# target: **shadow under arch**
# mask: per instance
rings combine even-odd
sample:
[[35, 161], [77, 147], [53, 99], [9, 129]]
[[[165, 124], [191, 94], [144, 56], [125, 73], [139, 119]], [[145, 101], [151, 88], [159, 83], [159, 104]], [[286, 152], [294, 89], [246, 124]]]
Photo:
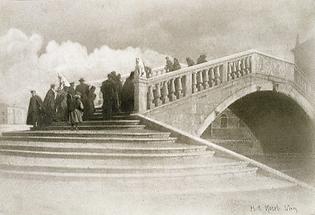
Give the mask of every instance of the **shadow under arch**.
[[312, 143], [313, 139], [312, 134], [314, 115], [314, 111], [312, 106], [304, 96], [298, 92], [295, 88], [287, 86], [274, 90], [272, 84], [266, 84], [258, 89], [256, 85], [252, 85], [237, 92], [231, 97], [225, 100], [216, 108], [214, 112], [209, 115], [196, 133], [197, 133], [200, 137], [207, 128], [216, 118], [221, 113], [228, 108], [242, 120], [246, 123], [249, 128], [260, 142], [264, 152], [268, 153], [291, 152], [308, 152], [312, 151]]
[[270, 91], [263, 91], [250, 94], [238, 100], [229, 106], [230, 110], [241, 119], [243, 120], [259, 141], [264, 153], [304, 153], [312, 151], [312, 135], [313, 125], [312, 121], [308, 115], [298, 103], [288, 96], [281, 93]]
[[[261, 82], [258, 87], [256, 84], [252, 84], [234, 93], [233, 96], [224, 99], [215, 109], [212, 113], [210, 113], [199, 127], [200, 128], [193, 133], [200, 137], [208, 127], [216, 118], [219, 115], [231, 105], [240, 99], [250, 94], [254, 93], [267, 91], [268, 92], [273, 92], [273, 85], [269, 82], [262, 84]], [[298, 91], [290, 85], [283, 85], [286, 87], [280, 87], [277, 89], [277, 93], [280, 93], [290, 98], [296, 102], [305, 112], [311, 120], [315, 121], [315, 112], [314, 108], [308, 100]]]

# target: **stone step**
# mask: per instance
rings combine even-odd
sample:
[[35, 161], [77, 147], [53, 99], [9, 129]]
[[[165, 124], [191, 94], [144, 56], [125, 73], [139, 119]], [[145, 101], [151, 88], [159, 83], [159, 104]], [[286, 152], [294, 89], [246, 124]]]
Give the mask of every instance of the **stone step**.
[[[137, 120], [138, 118], [137, 116], [131, 115], [114, 115], [113, 117], [112, 115], [112, 120]], [[101, 114], [93, 114], [95, 115], [91, 116], [91, 120], [103, 120], [103, 115]]]
[[1, 140], [1, 144], [0, 145], [7, 146], [5, 145], [18, 146], [22, 146], [45, 147], [68, 148], [103, 148], [115, 148], [119, 147], [124, 148], [175, 148], [186, 148], [192, 146], [203, 146], [201, 145], [189, 144], [174, 142], [176, 143], [171, 143], [167, 141], [157, 142], [143, 142], [139, 141], [139, 142], [134, 141], [126, 142], [110, 142], [106, 143], [100, 142], [93, 142], [89, 143], [89, 142], [84, 143], [80, 142], [68, 142], [40, 141], [29, 141], [21, 140], [17, 141], [11, 140]]
[[[80, 124], [83, 125], [138, 125], [140, 122], [140, 120], [87, 120], [89, 121], [84, 121]], [[53, 121], [52, 126], [66, 126], [70, 124], [67, 122], [54, 122]]]
[[140, 137], [151, 138], [166, 138], [170, 136], [170, 132], [158, 132], [147, 130], [133, 130], [135, 131], [127, 130], [121, 130], [117, 131], [105, 130], [104, 131], [100, 130], [93, 131], [85, 130], [74, 131], [68, 130], [46, 131], [40, 131], [37, 130], [33, 131], [24, 131], [6, 132], [2, 133], [2, 136], [43, 136], [50, 137], [50, 136], [57, 137], [115, 137], [119, 136], [121, 137], [136, 138]]
[[162, 178], [163, 180], [171, 178], [181, 178], [194, 177], [198, 176], [210, 178], [224, 177], [247, 176], [251, 176], [256, 175], [257, 168], [250, 168], [245, 168], [233, 170], [229, 169], [225, 169], [213, 171], [193, 171], [181, 172], [159, 173], [136, 173], [138, 174], [126, 173], [121, 174], [119, 173], [94, 173], [60, 172], [33, 171], [19, 170], [12, 170], [0, 169], [0, 174], [6, 174], [13, 175], [21, 177], [29, 177], [33, 178], [40, 177], [38, 178], [52, 177], [65, 178], [69, 179], [73, 178], [74, 179], [83, 178], [98, 179], [111, 178], [115, 179], [120, 178], [122, 179], [127, 178], [138, 178], [142, 181], [146, 178]]
[[46, 158], [75, 159], [99, 159], [103, 160], [110, 159], [149, 159], [158, 158], [162, 159], [173, 158], [180, 158], [201, 156], [205, 155], [206, 156], [211, 156], [215, 153], [212, 151], [200, 151], [192, 152], [170, 153], [117, 153], [101, 152], [103, 151], [91, 152], [82, 151], [77, 152], [69, 151], [71, 152], [61, 151], [31, 151], [27, 150], [5, 149], [0, 149], [0, 155], [8, 155], [26, 157], [37, 157]]
[[[132, 113], [122, 112], [118, 113], [113, 113], [113, 116], [127, 116], [134, 115]], [[103, 111], [102, 113], [102, 109], [96, 109], [94, 113], [92, 114], [95, 115], [102, 115]]]
[[[128, 112], [124, 112], [114, 113], [113, 111], [112, 115], [115, 116], [131, 116], [134, 114], [131, 112], [132, 113]], [[92, 114], [102, 114], [103, 112], [102, 108], [96, 108], [94, 113]]]
[[[145, 127], [145, 125], [84, 125], [80, 124], [78, 127], [79, 130], [108, 130], [125, 129], [144, 129]], [[42, 129], [45, 130], [69, 130], [73, 129], [70, 125], [67, 125], [63, 126], [48, 126]]]
[[61, 152], [57, 153], [45, 152], [20, 151], [12, 150], [0, 150], [0, 163], [11, 165], [32, 165], [36, 166], [40, 165], [45, 166], [59, 166], [84, 165], [95, 166], [99, 165], [124, 166], [134, 166], [163, 165], [204, 164], [203, 162], [210, 162], [215, 152], [211, 151], [206, 151], [183, 153], [160, 153], [150, 154], [128, 153], [71, 153]]
[[195, 165], [163, 166], [120, 166], [98, 165], [91, 166], [85, 165], [78, 165], [58, 166], [24, 165], [16, 165], [0, 164], [0, 169], [3, 170], [24, 171], [37, 172], [45, 172], [68, 173], [89, 173], [126, 174], [132, 174], [155, 173], [178, 173], [201, 172], [209, 171], [230, 170], [242, 170], [247, 167], [248, 163], [247, 162], [231, 161], [232, 162], [214, 163], [210, 163], [206, 165]]
[[73, 137], [68, 137], [40, 136], [0, 136], [0, 141], [18, 141], [39, 142], [57, 142], [66, 143], [66, 142], [81, 143], [129, 143], [127, 142], [134, 143], [148, 143], [146, 144], [155, 143], [174, 143], [177, 139], [178, 138], [170, 137], [153, 138], [139, 137], [134, 138], [126, 137]]
[[56, 144], [51, 144], [48, 146], [44, 146], [40, 144], [34, 144], [26, 142], [21, 144], [17, 144], [10, 142], [12, 143], [5, 143], [0, 145], [0, 150], [8, 150], [12, 151], [13, 150], [22, 151], [45, 152], [79, 152], [102, 153], [128, 153], [147, 154], [170, 153], [183, 153], [204, 151], [208, 148], [205, 146], [192, 146], [188, 145], [184, 146], [172, 146], [172, 145], [164, 147], [151, 147], [117, 146], [113, 145], [109, 146], [106, 144], [91, 144], [87, 145], [87, 144], [76, 145], [62, 144], [64, 145]]

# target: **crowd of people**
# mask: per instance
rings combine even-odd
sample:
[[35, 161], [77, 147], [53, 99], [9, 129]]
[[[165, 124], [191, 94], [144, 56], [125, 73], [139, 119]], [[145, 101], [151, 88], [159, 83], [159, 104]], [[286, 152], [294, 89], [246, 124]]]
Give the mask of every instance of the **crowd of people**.
[[[176, 58], [173, 59], [173, 63], [172, 60], [168, 57], [166, 57], [165, 60], [166, 60], [166, 64], [164, 68], [167, 73], [170, 72], [175, 71], [181, 69], [181, 66], [178, 59]], [[208, 57], [204, 54], [203, 54], [199, 56], [196, 63], [195, 63], [193, 59], [189, 57], [186, 58], [187, 66], [192, 66], [194, 65], [203, 63], [207, 62], [206, 58]]]
[[[73, 129], [78, 129], [78, 125], [83, 121], [92, 119], [95, 111], [94, 101], [96, 98], [96, 87], [87, 85], [82, 77], [76, 87], [74, 82], [70, 83], [70, 86], [64, 86], [60, 83], [57, 90], [55, 84], [51, 84], [50, 88], [46, 94], [44, 101], [37, 94], [35, 90], [31, 90], [31, 96], [29, 104], [27, 119], [27, 125], [33, 125], [34, 129], [50, 125], [54, 122], [61, 121], [67, 122], [71, 125]], [[122, 84], [121, 75], [113, 71], [109, 74], [107, 79], [102, 83], [101, 90], [103, 97], [103, 104], [102, 108], [103, 112], [103, 118], [106, 120], [111, 119], [112, 115], [122, 112], [132, 112], [134, 104], [134, 86], [133, 82], [134, 78], [134, 72], [131, 72], [130, 76], [127, 78], [124, 84]]]
[[112, 72], [107, 76], [107, 80], [102, 83], [101, 90], [103, 97], [103, 103], [102, 107], [103, 115], [103, 119], [107, 120], [111, 119], [112, 115], [122, 112], [129, 112], [133, 111], [134, 103], [134, 72], [131, 72], [129, 77], [125, 80], [124, 86], [122, 83], [120, 74], [116, 75], [116, 72]]
[[[92, 119], [95, 111], [94, 101], [96, 98], [96, 87], [86, 84], [84, 79], [82, 77], [76, 87], [74, 81], [67, 86], [59, 79], [59, 86], [56, 90], [56, 84], [51, 84], [50, 88], [46, 94], [44, 101], [37, 95], [35, 90], [30, 91], [32, 95], [30, 99], [27, 118], [27, 124], [33, 125], [33, 128], [38, 128], [44, 125], [50, 125], [54, 122], [59, 121], [64, 121], [69, 123], [74, 129], [78, 129], [78, 124], [83, 121]], [[129, 76], [123, 84], [121, 76], [114, 71], [109, 73], [106, 80], [102, 84], [100, 90], [102, 93], [103, 99], [102, 112], [104, 121], [112, 118], [113, 115], [122, 112], [132, 112], [134, 107], [134, 79], [135, 71], [131, 72]], [[167, 73], [181, 69], [181, 65], [178, 59], [174, 57], [173, 61], [168, 57], [166, 57], [166, 62], [165, 69]], [[198, 64], [207, 62], [206, 55], [200, 55], [196, 62]], [[186, 60], [188, 66], [193, 66], [195, 63], [192, 58], [187, 57]], [[147, 73], [147, 77], [151, 73], [151, 69], [148, 67], [143, 69]]]

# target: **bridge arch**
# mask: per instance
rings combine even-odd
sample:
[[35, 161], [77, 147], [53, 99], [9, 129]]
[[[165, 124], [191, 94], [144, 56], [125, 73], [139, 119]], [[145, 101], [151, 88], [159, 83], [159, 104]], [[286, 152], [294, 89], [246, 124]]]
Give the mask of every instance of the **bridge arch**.
[[276, 87], [270, 82], [265, 82], [267, 83], [254, 84], [247, 86], [242, 89], [237, 91], [232, 95], [227, 98], [224, 98], [222, 102], [208, 115], [195, 133], [196, 135], [200, 136], [207, 128], [216, 118], [220, 114], [230, 106], [237, 101], [244, 97], [254, 93], [261, 92], [276, 92], [280, 94], [284, 95], [290, 98], [298, 104], [305, 112], [310, 119], [313, 120], [315, 119], [315, 115], [313, 107], [309, 101], [296, 89], [290, 85], [283, 85], [285, 84], [278, 85], [277, 89], [273, 88]]
[[208, 116], [201, 126], [197, 133], [200, 137], [208, 127], [216, 118], [219, 115], [228, 108], [243, 121], [244, 121], [249, 128], [253, 133], [255, 137], [259, 140], [264, 152], [268, 153], [277, 152], [309, 152], [312, 148], [312, 132], [314, 115], [311, 104], [295, 89], [293, 88], [288, 89], [288, 86], [278, 86], [276, 90], [274, 85], [266, 83], [265, 85], [253, 85], [240, 90], [217, 106], [213, 112]]
[[[135, 80], [135, 108], [137, 112], [170, 125], [194, 135], [200, 136], [217, 117], [220, 114], [229, 107], [239, 107], [240, 101], [246, 101], [248, 105], [251, 105], [250, 100], [257, 97], [262, 96], [261, 99], [267, 102], [277, 102], [274, 98], [278, 98], [280, 103], [272, 111], [276, 111], [280, 123], [281, 113], [287, 118], [290, 109], [295, 108], [296, 112], [291, 112], [298, 122], [298, 116], [308, 121], [314, 120], [315, 116], [314, 104], [311, 85], [303, 72], [293, 63], [253, 50], [247, 51], [193, 66], [184, 68], [171, 73], [167, 73], [146, 78], [140, 77]], [[279, 108], [285, 105], [287, 105], [281, 112]], [[260, 111], [258, 106], [254, 106], [256, 111]], [[255, 102], [262, 103], [258, 98]], [[295, 125], [304, 124], [304, 121]], [[286, 130], [290, 131], [292, 126]]]

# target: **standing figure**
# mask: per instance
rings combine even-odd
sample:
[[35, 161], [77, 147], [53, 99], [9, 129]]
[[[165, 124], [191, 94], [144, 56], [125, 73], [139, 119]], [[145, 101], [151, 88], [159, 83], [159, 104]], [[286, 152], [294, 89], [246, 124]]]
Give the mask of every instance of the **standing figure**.
[[181, 66], [177, 58], [174, 58], [173, 71], [181, 69]]
[[87, 109], [86, 107], [88, 107], [88, 99], [89, 89], [89, 85], [85, 84], [85, 80], [82, 78], [78, 81], [80, 82], [79, 86], [78, 84], [75, 90], [77, 94], [79, 92], [81, 96], [81, 100], [83, 104], [84, 107], [83, 120], [86, 120], [88, 116]]
[[166, 59], [166, 63], [165, 68], [166, 72], [170, 72], [173, 71], [173, 64], [171, 60], [170, 61], [169, 57], [164, 58]]
[[134, 109], [134, 72], [131, 72], [129, 77], [126, 80], [123, 86], [122, 91], [122, 100], [121, 107], [122, 111], [127, 112], [132, 112]]
[[57, 93], [55, 89], [55, 84], [51, 84], [50, 88], [47, 93], [44, 99], [44, 101], [43, 105], [45, 113], [44, 122], [46, 125], [50, 125], [53, 121], [56, 121], [56, 99]]
[[115, 85], [117, 94], [117, 105], [116, 103], [117, 108], [116, 108], [117, 110], [115, 111], [120, 112], [121, 108], [121, 99], [122, 87], [123, 87], [121, 78], [121, 74], [118, 74], [116, 77]]
[[56, 117], [58, 121], [67, 121], [67, 95], [68, 87], [64, 86], [63, 88], [59, 90], [56, 99], [56, 110], [57, 112]]
[[73, 97], [75, 94], [75, 83], [73, 82], [71, 82], [69, 87], [67, 93], [72, 95]]
[[149, 78], [151, 78], [153, 76], [152, 72], [152, 68], [148, 66], [145, 66], [146, 77]]
[[115, 98], [115, 88], [112, 81], [111, 82], [112, 76], [112, 74], [108, 74], [108, 79], [103, 82], [101, 87], [101, 91], [103, 96], [103, 103], [102, 107], [103, 111], [103, 119], [107, 120], [112, 118], [113, 105]]
[[186, 60], [188, 67], [195, 65], [195, 62], [193, 61], [194, 60], [189, 57], [187, 57]]
[[95, 86], [91, 86], [89, 90], [88, 99], [88, 104], [89, 104], [87, 108], [88, 110], [87, 109], [88, 114], [88, 118], [91, 119], [95, 111], [94, 101], [96, 98], [95, 90], [96, 90]]
[[27, 125], [33, 125], [33, 129], [36, 129], [40, 127], [42, 122], [43, 107], [43, 103], [41, 98], [37, 95], [35, 90], [32, 90], [31, 93], [32, 96], [31, 96], [28, 109], [27, 118]]
[[76, 94], [72, 100], [70, 105], [69, 106], [70, 115], [69, 120], [72, 127], [74, 129], [78, 130], [78, 127], [79, 123], [82, 123], [83, 119], [82, 119], [84, 108], [83, 104], [80, 98], [81, 98], [81, 96], [77, 94]]
[[199, 64], [207, 62], [206, 58], [208, 57], [204, 54], [202, 54], [202, 56], [201, 54], [197, 60], [197, 64]]
[[119, 106], [120, 108], [119, 99], [119, 92], [118, 85], [117, 76], [115, 71], [113, 71], [112, 73], [111, 71], [110, 77], [108, 79], [111, 83], [113, 87], [114, 91], [112, 106], [112, 113], [116, 113], [119, 112]]

